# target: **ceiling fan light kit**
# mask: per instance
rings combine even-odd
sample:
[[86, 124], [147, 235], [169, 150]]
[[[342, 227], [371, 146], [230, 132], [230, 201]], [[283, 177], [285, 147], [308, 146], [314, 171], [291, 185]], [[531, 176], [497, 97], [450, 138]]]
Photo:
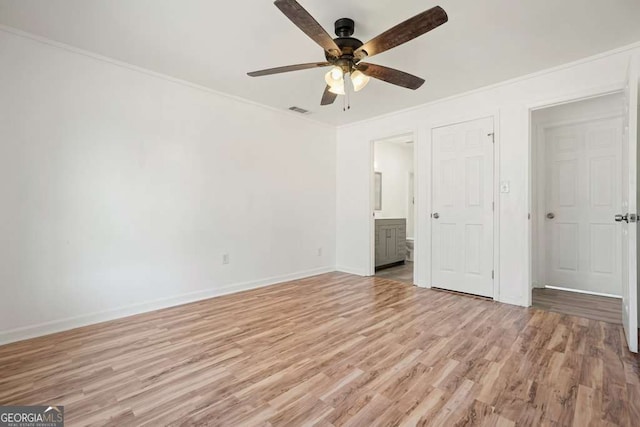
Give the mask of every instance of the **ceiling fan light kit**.
[[354, 93], [362, 90], [369, 82], [371, 77], [399, 86], [414, 90], [418, 89], [425, 81], [420, 78], [398, 70], [374, 64], [361, 62], [365, 59], [393, 48], [416, 38], [447, 22], [448, 18], [446, 12], [439, 6], [434, 7], [415, 16], [399, 24], [365, 43], [352, 37], [355, 30], [355, 22], [349, 18], [338, 19], [334, 25], [337, 38], [332, 38], [306, 10], [295, 0], [277, 0], [273, 3], [281, 12], [314, 41], [323, 48], [326, 61], [273, 68], [248, 73], [248, 75], [254, 77], [322, 67], [332, 67], [325, 75], [326, 86], [320, 105], [331, 105], [338, 95], [347, 94], [346, 81], [350, 80]]
[[357, 92], [364, 88], [369, 82], [370, 78], [360, 71], [356, 70], [349, 73], [345, 74], [340, 67], [335, 67], [325, 75], [325, 81], [330, 88], [329, 91], [339, 95], [345, 95], [345, 83], [347, 78], [349, 78], [353, 86], [354, 92]]

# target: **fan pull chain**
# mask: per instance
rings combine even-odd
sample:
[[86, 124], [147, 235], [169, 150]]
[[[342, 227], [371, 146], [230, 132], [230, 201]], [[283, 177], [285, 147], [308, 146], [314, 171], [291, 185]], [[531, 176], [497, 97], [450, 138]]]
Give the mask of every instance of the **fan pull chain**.
[[343, 85], [345, 93], [345, 95], [343, 99], [343, 112], [351, 109], [350, 100], [349, 87], [347, 83], [347, 75], [346, 73], [343, 77], [344, 81]]
[[343, 86], [344, 90], [343, 105], [343, 112], [346, 111], [346, 107], [348, 90], [346, 82], [346, 74], [344, 74], [343, 77]]

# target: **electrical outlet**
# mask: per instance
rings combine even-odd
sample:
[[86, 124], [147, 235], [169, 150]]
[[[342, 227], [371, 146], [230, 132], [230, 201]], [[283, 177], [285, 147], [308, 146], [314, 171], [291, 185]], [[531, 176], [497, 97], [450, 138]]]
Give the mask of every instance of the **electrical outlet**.
[[225, 264], [229, 264], [229, 254], [223, 254], [222, 257], [222, 263]]
[[323, 252], [322, 248], [318, 248], [317, 252], [317, 256], [322, 256], [322, 252]]

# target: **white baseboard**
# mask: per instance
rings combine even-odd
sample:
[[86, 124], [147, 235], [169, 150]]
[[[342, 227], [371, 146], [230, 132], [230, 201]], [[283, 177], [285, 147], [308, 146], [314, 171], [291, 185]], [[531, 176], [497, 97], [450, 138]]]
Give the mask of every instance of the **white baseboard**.
[[365, 272], [367, 271], [361, 269], [342, 266], [336, 266], [334, 271], [337, 271], [355, 275], [362, 276], [369, 276], [368, 272]]
[[92, 313], [9, 330], [0, 331], [0, 345], [51, 334], [129, 316], [180, 305], [238, 292], [267, 286], [275, 284], [304, 278], [335, 271], [336, 267], [323, 267], [264, 279], [236, 284], [222, 288], [209, 289], [127, 306], [100, 312]]
[[564, 291], [577, 293], [582, 294], [598, 296], [621, 299], [622, 297], [623, 296], [612, 294], [595, 292], [575, 289], [562, 287], [552, 286], [547, 285], [543, 287], [545, 288]]

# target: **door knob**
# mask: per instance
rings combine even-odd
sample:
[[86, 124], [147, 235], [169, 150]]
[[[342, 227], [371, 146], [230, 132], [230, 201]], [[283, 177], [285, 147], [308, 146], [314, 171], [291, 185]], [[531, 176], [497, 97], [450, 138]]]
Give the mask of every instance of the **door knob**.
[[628, 223], [628, 215], [626, 214], [624, 215], [620, 214], [616, 214], [615, 217], [615, 221], [617, 222], [621, 222], [623, 221]]
[[553, 219], [555, 218], [555, 214], [550, 212], [551, 213], [549, 213], [545, 216], [549, 219]]
[[623, 221], [629, 223], [634, 223], [638, 221], [638, 215], [636, 214], [627, 214], [621, 215], [623, 214], [619, 214], [615, 215], [615, 221], [617, 222], [621, 222]]
[[439, 214], [436, 212], [437, 213], [433, 213], [432, 216], [434, 219], [438, 219], [439, 218]]

